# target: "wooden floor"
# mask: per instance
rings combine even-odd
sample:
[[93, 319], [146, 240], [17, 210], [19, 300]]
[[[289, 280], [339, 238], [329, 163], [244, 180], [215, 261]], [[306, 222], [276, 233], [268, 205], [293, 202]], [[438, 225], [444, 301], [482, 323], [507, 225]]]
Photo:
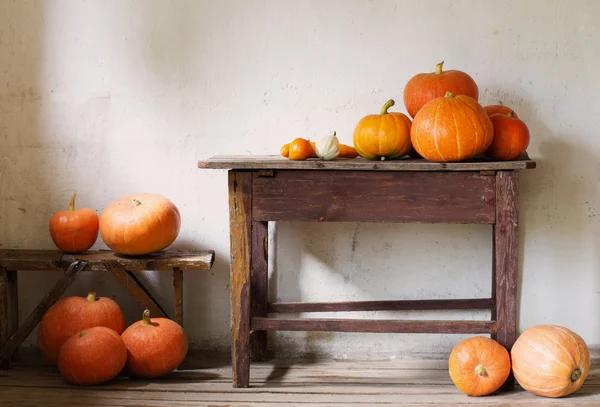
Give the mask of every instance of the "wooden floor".
[[161, 380], [145, 381], [120, 377], [105, 385], [89, 387], [77, 387], [66, 384], [53, 367], [16, 366], [9, 370], [0, 372], [0, 406], [87, 406], [149, 406], [277, 407], [408, 406], [459, 406], [471, 404], [490, 406], [523, 406], [533, 404], [538, 406], [553, 405], [600, 406], [600, 365], [595, 365], [582, 389], [572, 396], [562, 399], [549, 399], [537, 397], [519, 388], [487, 397], [473, 398], [465, 396], [457, 390], [449, 379], [446, 361], [421, 361], [363, 362], [328, 361], [309, 362], [279, 361], [252, 365], [250, 389], [234, 389], [231, 385], [231, 370], [229, 366], [182, 369]]

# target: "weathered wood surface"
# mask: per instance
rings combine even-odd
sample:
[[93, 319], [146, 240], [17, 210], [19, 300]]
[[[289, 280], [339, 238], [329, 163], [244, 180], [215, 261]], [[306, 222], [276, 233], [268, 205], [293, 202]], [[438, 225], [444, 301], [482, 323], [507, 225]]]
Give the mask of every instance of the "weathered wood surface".
[[167, 314], [157, 301], [153, 298], [151, 294], [136, 277], [133, 273], [123, 268], [120, 264], [111, 262], [105, 264], [106, 270], [110, 271], [111, 273], [128, 292], [131, 296], [143, 309], [147, 308], [150, 312], [152, 317], [159, 317], [168, 318]]
[[12, 356], [18, 347], [40, 322], [43, 316], [47, 311], [62, 295], [81, 271], [87, 266], [87, 260], [77, 260], [70, 265], [68, 269], [64, 271], [60, 278], [23, 323], [4, 345], [0, 350], [0, 366], [4, 365], [9, 362]]
[[[18, 297], [17, 276], [17, 272], [0, 267], [0, 350], [3, 346], [18, 329]], [[10, 360], [6, 359], [3, 365], [0, 363], [0, 368], [10, 368]]]
[[554, 399], [538, 397], [518, 387], [511, 391], [501, 391], [486, 397], [469, 397], [461, 393], [453, 384], [448, 375], [447, 360], [408, 360], [386, 361], [296, 361], [276, 360], [268, 363], [253, 363], [252, 368], [252, 380], [250, 389], [231, 388], [231, 371], [229, 367], [198, 368], [191, 370], [181, 370], [171, 373], [167, 379], [143, 381], [120, 376], [107, 384], [84, 387], [70, 386], [60, 377], [55, 368], [44, 368], [17, 367], [0, 377], [0, 405], [61, 407], [68, 406], [141, 406], [260, 407], [293, 407], [403, 406], [469, 406], [478, 405], [490, 407], [525, 406], [560, 406], [597, 407], [600, 403], [600, 367], [594, 364], [584, 386], [570, 398]]
[[337, 302], [315, 302], [311, 303], [303, 302], [278, 302], [268, 304], [268, 313], [289, 313], [312, 312], [340, 312], [363, 311], [393, 311], [416, 310], [452, 310], [475, 309], [491, 309], [494, 307], [492, 298], [479, 298], [475, 299], [455, 299], [433, 300], [397, 300], [375, 301]]
[[175, 314], [175, 320], [179, 325], [183, 327], [183, 272], [178, 266], [173, 269], [174, 294]]
[[319, 171], [274, 171], [274, 177], [253, 176], [252, 213], [254, 221], [344, 221], [454, 223], [477, 223], [490, 224], [495, 221], [495, 200], [496, 192], [494, 176], [483, 176], [478, 173], [413, 173], [393, 172], [371, 173], [356, 171], [335, 172]]
[[77, 260], [86, 260], [88, 264], [85, 271], [105, 271], [105, 262], [117, 262], [130, 271], [142, 271], [146, 270], [157, 271], [172, 271], [175, 266], [183, 270], [210, 270], [214, 261], [214, 251], [165, 251], [146, 256], [132, 257], [119, 255], [107, 250], [91, 251], [80, 254], [66, 254], [53, 250], [22, 250], [2, 249], [0, 253], [0, 266], [12, 270], [32, 270], [36, 271], [53, 270], [66, 270], [70, 264]]
[[422, 159], [414, 159], [407, 156], [399, 160], [383, 161], [370, 161], [359, 157], [351, 159], [339, 159], [331, 161], [325, 161], [318, 159], [310, 159], [303, 161], [293, 161], [278, 155], [259, 156], [255, 155], [228, 155], [216, 156], [198, 162], [198, 167], [205, 169], [292, 169], [315, 170], [347, 170], [370, 171], [441, 171], [522, 170], [536, 168], [536, 162], [525, 153], [515, 161], [495, 161], [483, 155], [478, 156], [471, 160], [457, 163], [440, 163], [432, 162]]
[[308, 318], [258, 318], [252, 318], [251, 327], [254, 330], [298, 331], [345, 332], [388, 333], [436, 333], [463, 334], [492, 333], [496, 332], [496, 325], [495, 321], [447, 320], [402, 320], [364, 319], [330, 319]]
[[251, 197], [252, 181], [251, 173], [243, 172], [229, 172], [229, 204], [230, 226], [230, 290], [231, 324], [233, 387], [248, 387], [249, 383], [250, 359], [250, 326], [251, 304], [250, 298], [251, 286], [251, 267], [252, 213]]
[[[252, 222], [251, 274], [251, 317], [266, 317], [268, 305], [268, 222]], [[257, 331], [252, 333], [251, 340], [251, 358], [256, 361], [265, 360], [267, 357], [267, 332], [263, 331]]]

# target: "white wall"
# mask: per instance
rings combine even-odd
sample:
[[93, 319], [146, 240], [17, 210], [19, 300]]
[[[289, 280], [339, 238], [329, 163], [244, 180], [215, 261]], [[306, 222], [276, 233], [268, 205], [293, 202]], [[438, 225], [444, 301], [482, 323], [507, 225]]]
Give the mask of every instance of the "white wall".
[[[600, 320], [595, 316], [600, 308], [600, 209], [600, 160], [598, 48], [600, 1], [334, 1], [207, 1], [51, 0], [41, 1], [0, 2], [0, 245], [4, 248], [54, 248], [46, 227], [52, 213], [66, 207], [72, 188], [79, 191], [78, 205], [102, 210], [112, 200], [136, 191], [158, 192], [172, 199], [182, 211], [183, 225], [176, 248], [213, 248], [217, 256], [213, 271], [186, 273], [185, 325], [194, 345], [206, 349], [229, 349], [228, 257], [229, 253], [226, 172], [196, 169], [196, 160], [219, 154], [277, 154], [280, 146], [296, 137], [316, 138], [336, 130], [341, 140], [350, 145], [353, 128], [362, 115], [377, 112], [388, 98], [394, 97], [401, 112], [403, 86], [415, 73], [432, 70], [443, 59], [446, 68], [467, 70], [479, 84], [482, 104], [503, 102], [514, 107], [532, 131], [529, 154], [538, 161], [538, 168], [522, 174], [519, 330], [541, 323], [563, 324], [581, 334], [591, 347], [600, 345]], [[490, 227], [461, 225], [323, 224], [282, 224], [274, 225], [273, 255], [277, 260], [271, 280], [273, 298], [284, 300], [347, 300], [489, 296], [491, 258]], [[334, 357], [396, 357], [449, 351], [461, 336], [289, 333], [276, 335], [281, 355], [304, 353]], [[131, 323], [141, 311], [110, 275], [85, 273], [66, 293], [82, 295], [90, 289], [117, 298]], [[20, 317], [24, 319], [59, 273], [20, 273]], [[148, 273], [143, 277], [169, 310], [172, 306], [171, 281], [167, 275]], [[448, 318], [487, 317], [487, 313], [410, 313], [399, 317]], [[95, 248], [105, 248], [100, 239]]]

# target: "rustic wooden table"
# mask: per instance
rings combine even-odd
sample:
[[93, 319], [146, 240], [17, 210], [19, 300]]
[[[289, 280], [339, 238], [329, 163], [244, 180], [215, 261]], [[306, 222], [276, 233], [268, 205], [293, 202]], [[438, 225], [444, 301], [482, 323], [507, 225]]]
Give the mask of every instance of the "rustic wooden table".
[[[293, 161], [277, 156], [218, 156], [198, 163], [199, 168], [229, 170], [229, 193], [231, 260], [230, 272], [231, 286], [233, 387], [249, 387], [250, 358], [260, 360], [266, 356], [267, 330], [414, 333], [489, 334], [509, 350], [516, 339], [516, 307], [518, 240], [518, 170], [535, 168], [535, 162], [525, 155], [514, 161], [494, 162], [482, 157], [463, 163], [435, 163], [420, 159], [406, 159], [383, 162], [368, 161], [361, 158], [330, 161], [315, 160]], [[322, 303], [302, 303], [268, 302], [268, 278], [267, 259], [268, 221], [333, 221], [383, 222], [470, 223], [493, 225], [493, 257], [491, 297], [482, 299], [413, 300]], [[447, 321], [286, 318], [268, 316], [274, 314], [310, 312], [394, 310], [428, 310], [491, 309], [491, 321]], [[505, 387], [511, 387], [514, 381], [511, 377]]]

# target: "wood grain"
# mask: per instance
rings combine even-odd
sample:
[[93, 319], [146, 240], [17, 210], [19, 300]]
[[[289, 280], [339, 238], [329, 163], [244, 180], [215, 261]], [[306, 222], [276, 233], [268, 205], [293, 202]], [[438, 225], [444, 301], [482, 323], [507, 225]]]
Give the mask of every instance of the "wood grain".
[[290, 302], [268, 303], [268, 313], [289, 313], [312, 312], [340, 312], [363, 311], [392, 311], [415, 310], [452, 310], [475, 309], [493, 309], [493, 300], [490, 298], [478, 298], [476, 299], [458, 299], [436, 300], [398, 300], [376, 301], [336, 302], [313, 302], [315, 303]]
[[[18, 295], [17, 272], [13, 270], [8, 270], [4, 268], [0, 268], [0, 349], [18, 329]], [[9, 368], [11, 360], [6, 360], [0, 368]]]
[[105, 269], [109, 271], [129, 293], [136, 302], [144, 309], [148, 309], [152, 317], [157, 317], [168, 318], [168, 315], [156, 300], [152, 296], [150, 293], [137, 278], [133, 273], [123, 268], [121, 264], [114, 262], [105, 263]]
[[522, 170], [536, 168], [536, 163], [525, 153], [515, 161], [494, 161], [483, 155], [478, 156], [471, 160], [457, 163], [442, 163], [430, 162], [424, 159], [414, 159], [407, 156], [399, 160], [385, 161], [370, 161], [359, 157], [351, 159], [338, 159], [330, 161], [325, 161], [317, 159], [310, 159], [303, 161], [293, 161], [278, 155], [259, 156], [255, 155], [240, 155], [216, 156], [198, 162], [198, 168], [205, 169], [270, 170], [274, 169], [329, 170], [388, 171], [483, 171], [510, 170]]
[[284, 318], [252, 318], [251, 327], [257, 330], [298, 331], [314, 331], [384, 333], [417, 333], [480, 334], [489, 334], [496, 331], [496, 321], [444, 320], [426, 320], [420, 321], [416, 320], [348, 319]]
[[174, 300], [175, 312], [175, 319], [178, 324], [183, 327], [183, 272], [178, 266], [173, 269]]
[[476, 223], [491, 224], [495, 222], [495, 177], [483, 176], [478, 173], [408, 173], [398, 172], [372, 173], [356, 171], [276, 171], [272, 178], [254, 176], [252, 206], [254, 221], [341, 221], [396, 222], [459, 223]]
[[248, 172], [231, 171], [228, 176], [229, 184], [230, 245], [231, 325], [232, 353], [232, 373], [233, 387], [249, 387], [250, 357], [250, 322], [251, 304], [250, 300], [251, 280], [251, 252], [250, 244], [252, 239], [251, 232], [252, 207], [251, 202], [252, 180], [252, 174]]
[[66, 270], [75, 260], [86, 260], [88, 264], [85, 271], [105, 271], [104, 262], [117, 262], [130, 271], [172, 271], [175, 266], [183, 270], [211, 270], [214, 260], [214, 251], [164, 251], [146, 256], [132, 257], [119, 255], [107, 250], [91, 251], [80, 254], [64, 254], [59, 251], [49, 250], [25, 250], [3, 249], [0, 253], [0, 267], [4, 267], [10, 270], [29, 270], [33, 271]]
[[[251, 317], [267, 317], [268, 299], [268, 222], [252, 222], [251, 257]], [[251, 337], [251, 356], [253, 360], [258, 361], [267, 359], [267, 331], [254, 331]]]
[[65, 291], [79, 274], [88, 264], [86, 260], [77, 260], [72, 263], [42, 300], [34, 310], [30, 314], [24, 322], [3, 346], [0, 351], [0, 366], [4, 365], [9, 362], [12, 356], [19, 346], [40, 322], [42, 317], [53, 304], [63, 295]]

